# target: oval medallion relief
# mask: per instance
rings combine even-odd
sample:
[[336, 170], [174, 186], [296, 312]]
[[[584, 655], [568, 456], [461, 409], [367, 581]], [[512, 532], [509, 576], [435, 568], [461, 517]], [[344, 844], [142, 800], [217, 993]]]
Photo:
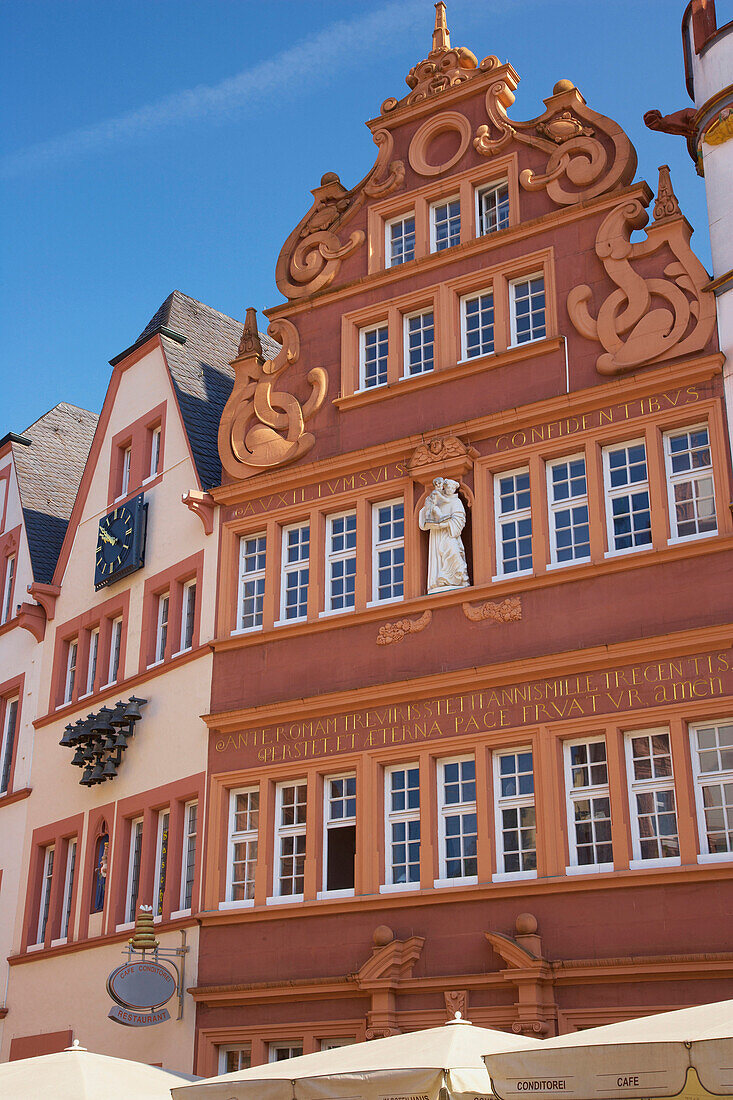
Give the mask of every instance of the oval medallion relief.
[[[418, 173], [424, 176], [434, 176], [450, 170], [461, 158], [468, 148], [471, 138], [471, 125], [466, 117], [456, 112], [447, 112], [426, 121], [413, 136], [409, 149], [408, 157], [411, 167]], [[445, 135], [450, 135], [450, 140], [439, 140]]]

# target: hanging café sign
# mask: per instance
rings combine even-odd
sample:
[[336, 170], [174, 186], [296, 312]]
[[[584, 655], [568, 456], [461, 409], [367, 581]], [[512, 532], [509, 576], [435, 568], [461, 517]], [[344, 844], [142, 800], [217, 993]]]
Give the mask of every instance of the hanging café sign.
[[[116, 968], [107, 978], [107, 991], [116, 1004], [110, 1010], [107, 1017], [124, 1026], [137, 1027], [148, 1026], [168, 1021], [171, 1016], [164, 1006], [176, 992], [178, 983], [169, 969], [158, 962], [156, 957], [159, 945], [154, 935], [152, 906], [140, 905], [134, 933], [129, 942], [127, 963]], [[138, 953], [143, 956], [141, 961], [132, 961], [132, 955]]]

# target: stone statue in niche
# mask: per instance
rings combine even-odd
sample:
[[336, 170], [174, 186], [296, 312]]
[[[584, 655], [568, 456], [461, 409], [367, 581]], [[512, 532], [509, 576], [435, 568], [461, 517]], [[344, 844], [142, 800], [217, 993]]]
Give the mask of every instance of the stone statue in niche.
[[437, 476], [433, 481], [434, 488], [428, 496], [419, 514], [419, 528], [429, 532], [429, 547], [427, 589], [428, 594], [465, 587], [469, 584], [465, 553], [461, 536], [466, 523], [466, 511], [458, 494], [459, 482]]

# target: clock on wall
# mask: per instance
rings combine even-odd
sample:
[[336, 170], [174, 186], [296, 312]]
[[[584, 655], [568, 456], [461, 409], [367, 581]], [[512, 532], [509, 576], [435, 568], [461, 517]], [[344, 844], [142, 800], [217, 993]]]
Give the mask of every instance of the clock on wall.
[[147, 506], [141, 494], [114, 509], [100, 520], [99, 524], [95, 564], [94, 586], [97, 590], [116, 581], [142, 567], [144, 563]]

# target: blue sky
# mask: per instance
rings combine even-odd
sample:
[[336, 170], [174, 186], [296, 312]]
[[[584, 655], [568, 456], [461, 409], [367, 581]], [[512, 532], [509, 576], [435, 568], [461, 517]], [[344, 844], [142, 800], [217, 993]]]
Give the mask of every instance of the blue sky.
[[[273, 269], [282, 243], [310, 204], [310, 192], [325, 171], [337, 171], [348, 188], [365, 173], [377, 153], [363, 121], [377, 115], [383, 98], [405, 94], [405, 73], [429, 50], [434, 11], [432, 0], [3, 0], [0, 4], [0, 93], [5, 106], [0, 153], [0, 329], [3, 335], [3, 396], [0, 435], [22, 429], [61, 399], [98, 411], [111, 373], [107, 361], [131, 344], [171, 289], [178, 289], [240, 319], [249, 304], [261, 309], [279, 301]], [[452, 43], [511, 62], [522, 77], [511, 116], [525, 119], [539, 114], [557, 79], [571, 77], [593, 108], [616, 119], [629, 133], [639, 152], [639, 175], [655, 186], [658, 164], [670, 163], [676, 193], [696, 232], [692, 243], [709, 268], [709, 250], [703, 182], [696, 176], [682, 139], [646, 131], [641, 116], [652, 106], [666, 112], [689, 105], [683, 82], [680, 29], [683, 0], [447, 0]], [[733, 17], [733, 0], [718, 0], [719, 24]]]

